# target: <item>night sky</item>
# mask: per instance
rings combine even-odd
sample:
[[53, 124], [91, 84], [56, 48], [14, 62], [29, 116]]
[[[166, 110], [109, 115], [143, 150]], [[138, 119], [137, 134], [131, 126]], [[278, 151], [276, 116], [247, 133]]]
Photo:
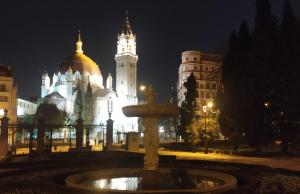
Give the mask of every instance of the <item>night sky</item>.
[[[81, 30], [85, 53], [100, 65], [104, 81], [110, 71], [115, 79], [115, 65], [114, 56], [116, 52], [117, 35], [121, 30], [126, 10], [128, 10], [133, 30], [137, 37], [137, 53], [139, 57], [138, 66], [138, 84], [152, 84], [158, 91], [160, 100], [164, 100], [168, 97], [171, 85], [176, 83], [177, 71], [181, 61], [181, 52], [192, 49], [215, 53], [223, 54], [226, 48], [227, 40], [230, 33], [234, 28], [238, 27], [243, 19], [247, 20], [252, 29], [255, 13], [255, 0], [190, 0], [172, 1], [112, 0], [108, 1], [90, 0], [76, 0], [68, 1], [59, 0], [35, 1], [29, 0], [23, 1], [8, 0], [1, 1], [0, 22], [0, 64], [9, 65], [13, 68], [17, 83], [19, 96], [40, 96], [41, 77], [44, 70], [48, 71], [52, 78], [53, 72], [61, 61], [75, 51], [75, 42], [77, 31]], [[283, 0], [271, 0], [273, 12], [280, 17]], [[300, 0], [292, 0], [295, 14], [300, 19]]]

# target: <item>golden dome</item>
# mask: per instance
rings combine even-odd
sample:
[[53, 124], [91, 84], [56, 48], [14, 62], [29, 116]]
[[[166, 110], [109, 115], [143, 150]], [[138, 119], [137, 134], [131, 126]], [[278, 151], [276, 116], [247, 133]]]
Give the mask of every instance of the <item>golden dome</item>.
[[80, 74], [83, 74], [83, 72], [87, 72], [91, 75], [97, 75], [101, 76], [101, 72], [96, 62], [95, 62], [90, 58], [82, 53], [77, 52], [72, 56], [70, 56], [63, 60], [63, 62], [59, 65], [58, 69], [61, 73], [65, 73], [69, 68], [71, 68], [74, 74], [77, 70]]
[[78, 37], [76, 44], [76, 50], [75, 54], [64, 59], [62, 63], [59, 65], [58, 70], [60, 72], [64, 74], [69, 68], [71, 68], [74, 74], [77, 70], [82, 76], [84, 72], [88, 72], [91, 75], [97, 75], [102, 76], [98, 64], [95, 62], [90, 58], [84, 54], [83, 54], [81, 38], [80, 32], [79, 30]]

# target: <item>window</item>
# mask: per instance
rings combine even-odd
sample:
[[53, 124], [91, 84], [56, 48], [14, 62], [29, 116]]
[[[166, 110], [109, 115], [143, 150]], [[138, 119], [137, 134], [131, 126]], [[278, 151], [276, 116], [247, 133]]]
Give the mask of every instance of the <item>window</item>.
[[202, 90], [200, 93], [200, 98], [204, 98], [204, 92]]
[[210, 89], [210, 83], [206, 83], [206, 89]]
[[195, 61], [197, 61], [197, 58], [195, 57], [192, 59]]
[[197, 70], [197, 66], [194, 66], [193, 69], [196, 70]]
[[5, 84], [1, 84], [0, 87], [0, 92], [5, 92], [6, 90], [6, 85]]
[[211, 96], [210, 92], [207, 92], [205, 96], [206, 100], [207, 99], [211, 98]]
[[214, 91], [212, 94], [212, 98], [215, 99], [216, 97], [216, 93]]
[[0, 102], [8, 102], [8, 97], [6, 96], [0, 96]]
[[200, 75], [199, 79], [202, 80], [203, 78], [203, 74], [200, 74]]
[[201, 82], [200, 85], [200, 89], [204, 89], [204, 86]]
[[216, 83], [213, 83], [212, 88], [215, 89], [216, 89]]

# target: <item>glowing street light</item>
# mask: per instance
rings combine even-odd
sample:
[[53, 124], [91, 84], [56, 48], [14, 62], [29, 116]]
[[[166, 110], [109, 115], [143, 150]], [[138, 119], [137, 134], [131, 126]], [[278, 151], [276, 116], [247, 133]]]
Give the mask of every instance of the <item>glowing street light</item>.
[[140, 87], [140, 91], [145, 91], [146, 90], [146, 86], [145, 85], [141, 85]]
[[208, 108], [212, 108], [214, 106], [213, 102], [208, 102], [207, 105]]
[[160, 133], [164, 133], [164, 127], [162, 125], [160, 128], [159, 126], [159, 131]]

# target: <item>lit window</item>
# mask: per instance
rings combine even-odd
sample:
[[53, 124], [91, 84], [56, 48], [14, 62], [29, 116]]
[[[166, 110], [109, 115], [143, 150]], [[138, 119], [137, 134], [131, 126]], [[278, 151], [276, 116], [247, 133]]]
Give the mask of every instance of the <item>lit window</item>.
[[206, 89], [210, 89], [210, 83], [206, 83]]
[[0, 102], [8, 102], [8, 97], [6, 96], [0, 96]]
[[213, 83], [213, 84], [212, 88], [215, 89], [216, 89], [216, 83]]
[[202, 90], [200, 93], [200, 98], [204, 98], [204, 92]]
[[0, 87], [0, 92], [5, 92], [6, 90], [6, 88], [5, 84], [1, 84]]

